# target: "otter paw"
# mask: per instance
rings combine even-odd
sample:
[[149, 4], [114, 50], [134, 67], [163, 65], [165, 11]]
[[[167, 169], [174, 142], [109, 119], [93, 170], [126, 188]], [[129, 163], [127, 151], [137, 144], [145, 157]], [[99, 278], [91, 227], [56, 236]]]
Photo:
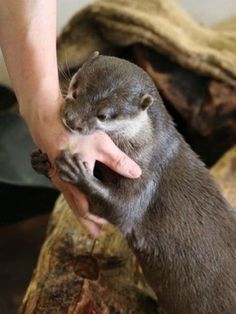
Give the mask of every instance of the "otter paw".
[[44, 175], [48, 177], [49, 173], [49, 171], [51, 168], [51, 164], [46, 153], [44, 153], [40, 150], [36, 150], [38, 151], [34, 151], [31, 155], [31, 164], [33, 169], [38, 173]]
[[90, 171], [88, 164], [80, 159], [80, 157], [77, 153], [72, 155], [69, 151], [63, 151], [56, 159], [55, 161], [57, 169], [58, 175], [60, 179], [64, 181], [75, 185], [79, 187], [85, 187], [89, 180], [93, 177]]

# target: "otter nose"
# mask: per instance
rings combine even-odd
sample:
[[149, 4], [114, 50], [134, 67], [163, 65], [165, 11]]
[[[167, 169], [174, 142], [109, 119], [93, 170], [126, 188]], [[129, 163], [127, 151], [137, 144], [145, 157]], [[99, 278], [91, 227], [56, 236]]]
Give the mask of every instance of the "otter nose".
[[77, 117], [66, 117], [66, 122], [67, 126], [73, 130], [79, 131], [79, 132], [83, 131], [84, 127], [85, 127], [83, 122], [82, 121], [82, 120]]
[[75, 118], [73, 121], [73, 129], [79, 131], [79, 132], [83, 131], [84, 127], [83, 123], [82, 123], [81, 119]]

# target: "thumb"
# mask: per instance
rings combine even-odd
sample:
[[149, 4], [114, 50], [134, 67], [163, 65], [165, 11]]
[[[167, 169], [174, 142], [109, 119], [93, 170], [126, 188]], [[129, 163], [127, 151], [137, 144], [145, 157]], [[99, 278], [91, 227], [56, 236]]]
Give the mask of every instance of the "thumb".
[[141, 169], [136, 163], [117, 147], [111, 139], [111, 138], [107, 136], [103, 139], [104, 143], [104, 145], [98, 145], [101, 146], [97, 148], [99, 151], [97, 158], [97, 160], [101, 162], [119, 174], [129, 178], [138, 178], [141, 174]]

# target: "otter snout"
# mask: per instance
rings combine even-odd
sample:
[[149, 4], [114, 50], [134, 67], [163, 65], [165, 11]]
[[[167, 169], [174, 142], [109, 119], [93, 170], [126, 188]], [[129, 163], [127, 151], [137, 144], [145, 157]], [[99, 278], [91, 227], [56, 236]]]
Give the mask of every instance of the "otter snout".
[[87, 127], [87, 123], [82, 121], [83, 120], [78, 117], [67, 117], [69, 116], [65, 117], [65, 121], [64, 121], [65, 123], [68, 128], [74, 131], [81, 132], [86, 131]]
[[73, 132], [79, 133], [82, 135], [86, 135], [90, 134], [96, 130], [96, 127], [94, 119], [90, 119], [80, 118], [81, 117], [77, 114], [70, 112], [66, 112], [68, 113], [64, 113], [64, 115], [62, 118], [63, 122], [67, 129], [68, 129]]

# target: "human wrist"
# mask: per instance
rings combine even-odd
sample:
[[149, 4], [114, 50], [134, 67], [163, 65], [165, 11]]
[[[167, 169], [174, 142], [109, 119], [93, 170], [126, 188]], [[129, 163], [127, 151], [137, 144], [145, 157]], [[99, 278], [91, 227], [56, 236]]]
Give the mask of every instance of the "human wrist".
[[19, 103], [19, 110], [20, 114], [25, 121], [29, 127], [36, 122], [43, 123], [47, 123], [49, 124], [55, 122], [55, 117], [59, 118], [60, 109], [63, 99], [61, 94], [59, 88], [50, 88], [50, 90], [47, 88], [42, 88], [37, 91], [33, 96], [29, 95], [24, 96], [18, 99]]
[[53, 93], [44, 89], [31, 103], [27, 102], [21, 103], [20, 108], [20, 113], [22, 117], [25, 121], [32, 137], [37, 146], [45, 152], [49, 150], [54, 152], [54, 143], [56, 147], [63, 147], [64, 138], [67, 135], [63, 126], [60, 120], [60, 110], [63, 100], [63, 99], [60, 93]]

